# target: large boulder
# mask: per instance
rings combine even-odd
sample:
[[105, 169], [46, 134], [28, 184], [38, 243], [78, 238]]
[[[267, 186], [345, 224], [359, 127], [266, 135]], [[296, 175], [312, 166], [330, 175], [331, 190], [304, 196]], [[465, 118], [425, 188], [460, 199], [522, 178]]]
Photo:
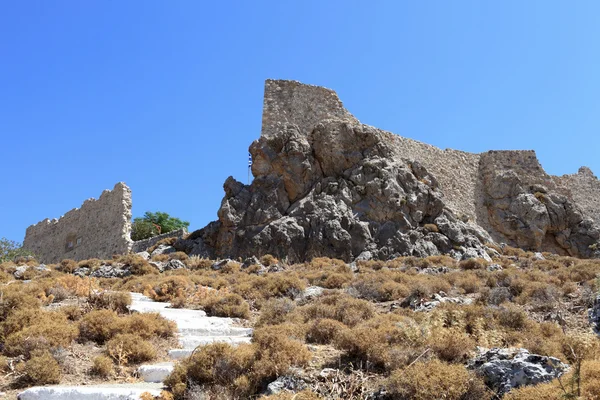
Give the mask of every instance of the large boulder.
[[534, 354], [530, 354], [528, 350], [520, 348], [495, 348], [487, 350], [482, 349], [477, 357], [469, 361], [468, 366], [482, 376], [487, 385], [499, 394], [504, 394], [515, 388], [528, 385], [532, 385], [549, 381], [559, 377], [567, 371], [569, 367], [556, 358], [538, 355]]
[[344, 108], [336, 94], [331, 90], [290, 81], [268, 81], [266, 83], [261, 137], [251, 144], [253, 182], [248, 186], [229, 176], [224, 185], [225, 196], [218, 211], [218, 220], [176, 242], [173, 247], [189, 254], [221, 259], [270, 254], [289, 262], [303, 261], [318, 256], [334, 257], [348, 261], [367, 255], [374, 259], [387, 259], [399, 256], [424, 256], [448, 254], [458, 259], [473, 257], [488, 258], [485, 243], [499, 241], [538, 251], [549, 250], [587, 257], [594, 257], [600, 231], [554, 183], [552, 178], [543, 172], [533, 152], [491, 152], [479, 155], [439, 149], [362, 124]]

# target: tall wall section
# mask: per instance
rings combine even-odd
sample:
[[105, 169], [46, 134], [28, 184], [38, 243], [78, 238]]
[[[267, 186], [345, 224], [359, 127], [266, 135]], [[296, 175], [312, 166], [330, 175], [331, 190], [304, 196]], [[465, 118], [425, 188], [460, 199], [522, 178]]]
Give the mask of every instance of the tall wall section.
[[130, 188], [120, 181], [114, 186], [113, 190], [105, 190], [97, 200], [92, 198], [85, 201], [81, 207], [71, 210], [59, 219], [46, 219], [27, 228], [23, 247], [36, 255], [40, 261], [47, 263], [56, 263], [64, 259], [82, 260], [92, 258], [106, 259], [115, 254], [126, 254], [131, 250], [132, 242], [130, 238], [131, 228], [131, 210], [132, 204]]

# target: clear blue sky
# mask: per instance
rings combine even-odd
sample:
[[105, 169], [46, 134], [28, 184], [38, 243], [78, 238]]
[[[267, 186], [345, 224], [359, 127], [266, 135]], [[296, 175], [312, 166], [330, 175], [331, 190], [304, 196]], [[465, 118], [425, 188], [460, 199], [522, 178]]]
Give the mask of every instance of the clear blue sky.
[[190, 221], [193, 230], [214, 219], [223, 194], [222, 184], [229, 175], [246, 181], [248, 146], [260, 133], [263, 84], [266, 78], [294, 79], [335, 89], [349, 110], [363, 122], [434, 145], [476, 152], [492, 149], [535, 149], [545, 169], [552, 174], [574, 173], [583, 164], [599, 174], [600, 82], [600, 2], [594, 1], [281, 1], [3, 1], [0, 17], [0, 128], [3, 169], [0, 202], [0, 237], [22, 241], [27, 226], [46, 217], [57, 217], [122, 180], [133, 189], [134, 217], [156, 209]]

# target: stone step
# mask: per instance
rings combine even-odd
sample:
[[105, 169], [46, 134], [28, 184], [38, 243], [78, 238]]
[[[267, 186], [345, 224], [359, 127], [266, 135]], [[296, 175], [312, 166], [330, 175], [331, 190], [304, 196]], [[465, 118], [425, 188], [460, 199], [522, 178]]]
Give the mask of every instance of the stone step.
[[137, 371], [140, 378], [144, 380], [144, 382], [160, 383], [164, 381], [167, 377], [174, 369], [174, 363], [170, 362], [166, 362], [162, 363], [143, 365], [139, 367]]
[[193, 349], [199, 346], [217, 342], [228, 343], [234, 345], [242, 343], [251, 343], [251, 336], [219, 336], [190, 336], [180, 337], [179, 341], [183, 349]]
[[55, 386], [33, 387], [26, 390], [20, 393], [17, 398], [19, 400], [139, 400], [141, 395], [146, 392], [154, 396], [159, 396], [163, 386], [162, 384], [142, 383], [144, 384], [123, 384], [101, 385], [77, 386]]
[[213, 325], [211, 326], [199, 326], [179, 329], [179, 337], [180, 341], [186, 337], [197, 336], [212, 336], [210, 337], [219, 336], [252, 336], [253, 328], [248, 328], [236, 327], [228, 325]]

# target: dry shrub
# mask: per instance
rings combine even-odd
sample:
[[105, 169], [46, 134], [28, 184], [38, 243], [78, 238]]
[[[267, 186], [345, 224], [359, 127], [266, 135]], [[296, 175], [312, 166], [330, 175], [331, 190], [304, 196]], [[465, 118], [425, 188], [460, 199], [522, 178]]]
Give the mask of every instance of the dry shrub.
[[176, 251], [178, 252], [171, 253], [168, 255], [168, 259], [171, 260], [176, 259], [181, 261], [185, 261], [190, 258], [189, 257], [186, 253], [181, 251]]
[[171, 275], [159, 279], [157, 284], [150, 288], [145, 289], [143, 294], [147, 295], [156, 301], [170, 301], [179, 297], [186, 297], [189, 292], [194, 290], [195, 286], [188, 277], [179, 275]]
[[440, 360], [452, 363], [460, 363], [466, 361], [470, 354], [476, 347], [475, 341], [466, 334], [457, 329], [451, 329], [439, 328], [434, 330], [428, 340], [428, 344], [429, 346]]
[[129, 292], [118, 291], [112, 292], [111, 290], [90, 295], [88, 299], [89, 304], [94, 308], [99, 309], [105, 309], [112, 310], [118, 313], [124, 314], [129, 312], [128, 306], [131, 305], [131, 296]]
[[217, 291], [213, 294], [205, 298], [200, 304], [209, 316], [242, 318], [247, 319], [249, 316], [249, 305], [240, 295], [233, 293], [222, 293]]
[[[7, 320], [4, 325], [6, 337], [4, 351], [9, 355], [24, 355], [28, 357], [37, 350], [50, 350], [60, 347], [67, 348], [78, 335], [78, 330], [76, 326], [68, 321], [65, 315], [60, 312], [52, 312], [37, 310], [23, 310], [22, 312], [13, 314], [11, 319]], [[10, 322], [12, 318], [21, 319], [18, 325]]]
[[77, 263], [77, 267], [80, 268], [89, 268], [90, 270], [94, 270], [101, 266], [103, 263], [101, 260], [97, 259], [93, 258], [95, 259], [89, 259], [80, 261]]
[[[285, 297], [293, 299], [299, 295], [306, 287], [305, 281], [300, 279], [296, 273], [290, 272], [284, 273], [274, 273], [261, 276], [242, 274], [237, 275], [240, 279], [233, 284], [230, 290], [240, 295], [245, 299], [252, 301], [264, 301], [274, 297]], [[227, 286], [227, 280], [224, 285]], [[208, 285], [214, 287], [213, 285]]]
[[428, 264], [432, 266], [444, 266], [448, 267], [453, 268], [457, 266], [457, 261], [453, 258], [449, 256], [445, 255], [437, 255], [435, 256], [429, 256], [425, 259]]
[[183, 261], [186, 266], [191, 270], [206, 270], [210, 268], [213, 264], [214, 263], [212, 260], [195, 255], [194, 255]]
[[261, 308], [259, 318], [255, 326], [275, 325], [283, 323], [288, 319], [289, 314], [293, 312], [296, 308], [295, 302], [287, 298], [276, 298], [268, 300]]
[[515, 330], [521, 330], [525, 328], [527, 323], [527, 314], [523, 310], [516, 306], [509, 304], [507, 304], [498, 311], [497, 318], [501, 326]]
[[438, 360], [432, 360], [425, 362], [418, 362], [407, 368], [393, 372], [387, 382], [387, 389], [394, 399], [429, 400], [438, 400], [442, 394], [444, 399], [449, 400], [476, 399], [485, 400], [491, 397], [485, 390], [479, 378], [471, 374], [461, 365], [447, 364]]
[[336, 320], [325, 318], [314, 321], [309, 327], [306, 336], [307, 341], [312, 343], [327, 344], [332, 343], [339, 334], [346, 326], [342, 323]]
[[39, 351], [32, 354], [32, 357], [25, 363], [24, 368], [25, 377], [31, 384], [35, 385], [56, 384], [60, 382], [61, 378], [61, 370], [58, 363], [48, 351]]
[[468, 294], [471, 293], [476, 293], [480, 292], [483, 286], [482, 283], [476, 274], [470, 272], [462, 274], [456, 279], [455, 284], [458, 288], [462, 289], [463, 292]]
[[521, 257], [526, 257], [528, 253], [521, 249], [506, 245], [502, 249], [502, 254], [506, 256]]
[[69, 259], [65, 259], [60, 262], [56, 269], [61, 272], [69, 273], [73, 273], [78, 267], [78, 263], [76, 261]]
[[464, 260], [459, 262], [459, 268], [465, 270], [478, 270], [487, 268], [488, 264], [489, 264], [486, 260], [479, 258], [470, 258], [466, 260]]
[[342, 329], [335, 337], [335, 346], [341, 350], [345, 350], [348, 356], [357, 360], [367, 367], [371, 365], [380, 369], [389, 369], [407, 362], [410, 358], [415, 357], [423, 350], [428, 334], [424, 328], [411, 318], [392, 315], [380, 315], [351, 328]]
[[112, 359], [104, 355], [100, 355], [93, 359], [93, 364], [90, 371], [92, 375], [96, 375], [103, 378], [107, 378], [114, 373], [113, 363]]
[[136, 334], [145, 339], [149, 339], [153, 337], [159, 337], [164, 338], [173, 337], [177, 329], [176, 324], [172, 321], [165, 318], [158, 313], [137, 313], [121, 318], [121, 332], [126, 333]]
[[154, 267], [150, 265], [148, 261], [143, 257], [139, 255], [135, 254], [129, 254], [118, 257], [115, 261], [129, 267], [130, 272], [135, 275], [158, 274], [158, 270]]
[[161, 245], [173, 246], [172, 245], [179, 239], [176, 237], [169, 237], [160, 240], [146, 250], [150, 254], [155, 250]]
[[261, 264], [268, 267], [276, 264], [279, 263], [279, 260], [273, 256], [269, 254], [263, 255], [260, 259]]
[[308, 390], [304, 390], [295, 393], [289, 392], [283, 392], [271, 395], [265, 395], [260, 397], [259, 400], [321, 400], [324, 398], [312, 391]]
[[152, 261], [157, 262], [165, 262], [169, 260], [170, 259], [168, 254], [159, 254], [152, 256]]
[[313, 302], [305, 306], [300, 307], [299, 311], [306, 322], [320, 318], [326, 318], [338, 320], [348, 326], [352, 327], [363, 321], [373, 318], [376, 315], [372, 304], [367, 301], [353, 298], [347, 295], [337, 294], [327, 294], [320, 297]]
[[95, 342], [101, 344], [113, 337], [116, 334], [122, 331], [124, 327], [123, 321], [113, 310], [94, 310], [85, 315], [79, 322], [79, 337], [83, 340], [90, 340]]
[[229, 398], [233, 398], [255, 394], [260, 388], [286, 372], [293, 366], [301, 367], [306, 365], [311, 355], [307, 348], [300, 342], [289, 338], [285, 335], [272, 329], [261, 328], [256, 330], [252, 344], [244, 344], [234, 347], [224, 343], [214, 343], [198, 348], [191, 357], [176, 366], [172, 374], [165, 380], [165, 384], [172, 390], [176, 398], [182, 399], [189, 385], [213, 385], [225, 387], [229, 392]]
[[593, 260], [586, 260], [580, 262], [574, 266], [570, 268], [569, 273], [570, 271], [569, 277], [571, 281], [580, 283], [585, 282], [592, 280], [596, 278], [600, 272], [600, 262]]
[[553, 382], [537, 384], [535, 385], [525, 386], [512, 390], [503, 397], [504, 399], [509, 400], [565, 400], [564, 392], [561, 389], [559, 383], [553, 381]]
[[106, 345], [107, 354], [119, 365], [126, 365], [132, 363], [138, 363], [153, 360], [156, 356], [156, 351], [151, 343], [145, 340], [140, 335], [127, 333], [128, 334], [118, 334], [108, 341]]
[[366, 274], [361, 274], [354, 279], [350, 286], [350, 291], [353, 291], [360, 297], [368, 300], [381, 302], [395, 300], [405, 297], [409, 294], [409, 290], [406, 285], [401, 284], [380, 273], [370, 273]]

